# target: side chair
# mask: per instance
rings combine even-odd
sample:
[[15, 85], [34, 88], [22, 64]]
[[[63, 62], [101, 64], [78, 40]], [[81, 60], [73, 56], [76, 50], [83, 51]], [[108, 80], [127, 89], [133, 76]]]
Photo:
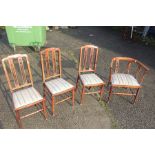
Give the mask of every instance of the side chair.
[[[79, 62], [78, 75], [76, 85], [76, 91], [78, 87], [78, 86], [79, 79], [82, 85], [81, 97], [80, 104], [82, 104], [82, 102], [84, 94], [94, 94], [96, 93], [100, 95], [100, 99], [101, 98], [104, 91], [104, 86], [105, 84], [102, 79], [100, 79], [98, 75], [95, 73], [97, 65], [98, 55], [98, 47], [93, 45], [86, 45], [81, 47], [80, 52]], [[91, 91], [89, 90], [93, 89], [96, 88], [99, 90], [95, 91]]]
[[[22, 119], [24, 118], [32, 115], [39, 112], [43, 112], [44, 115], [47, 120], [47, 116], [46, 109], [45, 100], [33, 86], [33, 82], [32, 75], [29, 62], [28, 55], [24, 54], [14, 54], [16, 55], [11, 55], [7, 57], [2, 59], [2, 64], [5, 74], [8, 84], [10, 90], [12, 95], [13, 104], [16, 115], [16, 118], [20, 128], [24, 127], [23, 126], [21, 120]], [[24, 116], [20, 116], [20, 111], [26, 108], [32, 107], [37, 105], [40, 104], [42, 105], [42, 109], [36, 111], [32, 113], [28, 114]]]
[[[64, 79], [63, 77], [62, 79], [62, 70], [61, 57], [61, 53], [59, 48], [48, 48], [40, 52], [41, 61], [42, 73], [43, 83], [44, 91], [43, 89], [44, 95], [44, 97], [48, 97], [46, 96], [49, 95], [51, 99], [52, 110], [52, 114], [54, 115], [55, 107], [54, 109], [55, 104], [57, 104], [67, 100], [72, 99], [72, 108], [74, 111], [74, 95], [75, 87]], [[56, 96], [58, 98], [59, 96], [63, 98], [63, 99], [56, 102], [55, 100]], [[64, 95], [66, 96], [63, 96]]]

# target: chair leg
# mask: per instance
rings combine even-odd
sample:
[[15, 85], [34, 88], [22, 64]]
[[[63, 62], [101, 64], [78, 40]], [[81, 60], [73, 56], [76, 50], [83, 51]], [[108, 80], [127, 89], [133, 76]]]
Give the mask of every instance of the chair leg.
[[111, 83], [109, 82], [108, 81], [107, 88], [109, 87]]
[[43, 97], [46, 98], [45, 88], [45, 84], [43, 84]]
[[79, 78], [79, 75], [78, 75], [76, 83], [76, 86], [75, 91], [77, 91]]
[[80, 104], [82, 104], [82, 100], [84, 95], [85, 90], [85, 86], [82, 86], [81, 99]]
[[112, 86], [110, 86], [110, 89], [108, 99], [108, 103], [109, 103], [112, 93]]
[[46, 121], [47, 119], [47, 114], [45, 101], [46, 101], [45, 99], [42, 103], [43, 110]]
[[138, 97], [139, 92], [140, 88], [138, 88], [136, 92], [135, 99], [134, 97], [133, 105], [135, 103]]
[[51, 102], [52, 108], [52, 113], [54, 117], [54, 96], [52, 96], [52, 102], [51, 100], [52, 104]]
[[75, 96], [75, 89], [73, 89], [72, 92], [72, 109], [74, 112], [74, 106], [75, 98], [74, 100]]
[[16, 119], [18, 123], [19, 127], [19, 128], [23, 128], [21, 121], [20, 116], [19, 110], [17, 110], [15, 111], [16, 115]]
[[101, 101], [104, 90], [104, 84], [101, 88], [100, 95], [100, 101]]

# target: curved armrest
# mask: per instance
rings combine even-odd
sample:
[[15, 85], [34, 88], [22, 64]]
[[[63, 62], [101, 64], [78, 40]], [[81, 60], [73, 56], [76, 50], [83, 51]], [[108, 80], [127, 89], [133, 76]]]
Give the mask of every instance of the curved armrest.
[[[139, 61], [138, 60], [136, 61], [139, 66], [138, 67], [137, 73], [136, 74], [136, 78], [140, 83], [141, 84], [143, 82], [145, 74], [149, 71], [149, 68]], [[140, 76], [139, 81], [137, 78], [138, 73]], [[142, 73], [142, 74], [141, 76], [140, 73]], [[142, 71], [143, 71], [144, 72], [142, 72]]]
[[137, 60], [137, 62], [142, 68], [143, 66], [143, 70], [144, 69], [147, 71], [151, 70], [150, 69], [142, 63], [141, 62]]

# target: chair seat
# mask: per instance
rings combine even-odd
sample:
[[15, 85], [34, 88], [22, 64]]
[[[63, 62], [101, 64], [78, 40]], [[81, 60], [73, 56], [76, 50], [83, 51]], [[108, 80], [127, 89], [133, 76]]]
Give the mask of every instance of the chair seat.
[[45, 82], [46, 87], [48, 88], [53, 95], [55, 95], [65, 91], [70, 90], [74, 88], [74, 86], [62, 78], [59, 78], [55, 79]]
[[96, 74], [92, 73], [88, 74], [84, 74], [80, 75], [80, 78], [83, 84], [83, 85], [87, 86], [91, 85], [89, 86], [95, 85], [104, 84], [104, 83]]
[[135, 77], [129, 74], [115, 73], [116, 74], [112, 74], [112, 82], [111, 80], [112, 84], [112, 85], [116, 85], [131, 86], [135, 86], [139, 87], [140, 85], [136, 79], [135, 78]]
[[19, 90], [15, 92], [13, 92], [13, 100], [15, 109], [20, 108], [26, 106], [30, 104], [32, 104], [36, 102], [38, 102], [42, 100], [43, 100], [43, 98], [39, 93], [34, 87], [30, 87], [26, 88]]

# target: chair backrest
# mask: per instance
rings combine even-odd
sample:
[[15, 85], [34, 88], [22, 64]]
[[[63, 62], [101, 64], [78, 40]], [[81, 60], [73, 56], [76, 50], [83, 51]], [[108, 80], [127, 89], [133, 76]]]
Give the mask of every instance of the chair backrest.
[[61, 62], [61, 53], [59, 48], [48, 48], [40, 52], [41, 60], [42, 72], [43, 82], [44, 82], [49, 79], [57, 77], [61, 77], [62, 72], [61, 69], [62, 69]]
[[[140, 83], [143, 81], [145, 73], [150, 70], [149, 69], [149, 68], [144, 65], [144, 64], [137, 60], [132, 58], [126, 57], [116, 57], [112, 59], [111, 64], [110, 74], [112, 74], [112, 72], [117, 73], [122, 73], [126, 72], [125, 73], [134, 75]], [[111, 75], [110, 76], [111, 78]]]
[[80, 50], [79, 66], [79, 74], [83, 72], [95, 72], [96, 70], [97, 61], [98, 55], [98, 47], [93, 45], [84, 45], [86, 46], [82, 46]]
[[[132, 58], [126, 57], [115, 57], [114, 59], [113, 57], [111, 64], [111, 68], [113, 68], [113, 71], [116, 73], [121, 72], [125, 71], [123, 72], [129, 73], [131, 68], [131, 64], [137, 63], [136, 62], [136, 60]], [[120, 70], [123, 68], [125, 70]]]
[[12, 92], [18, 89], [29, 86], [33, 86], [32, 74], [31, 71], [29, 62], [28, 55], [24, 54], [14, 54], [16, 55], [11, 55], [7, 57], [2, 59], [2, 64], [9, 87], [11, 92]]

